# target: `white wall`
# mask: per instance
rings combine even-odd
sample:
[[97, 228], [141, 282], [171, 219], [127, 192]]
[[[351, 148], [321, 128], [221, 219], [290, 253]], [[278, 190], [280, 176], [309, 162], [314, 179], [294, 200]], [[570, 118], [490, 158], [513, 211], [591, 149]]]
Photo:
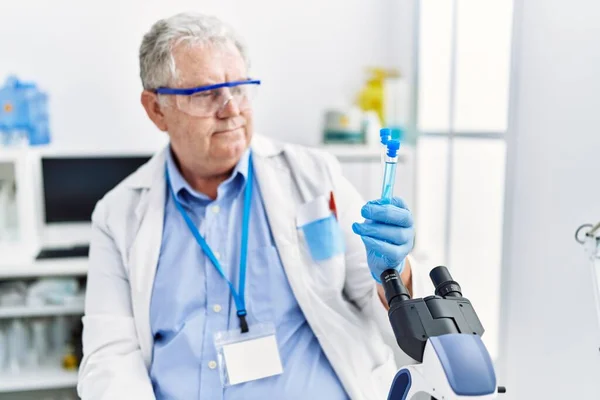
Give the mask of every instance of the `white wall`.
[[[363, 81], [365, 67], [399, 61], [397, 55], [408, 41], [399, 39], [391, 46], [389, 36], [396, 19], [389, 11], [399, 12], [402, 7], [384, 0], [369, 1], [357, 0], [308, 0], [291, 2], [274, 0], [198, 1], [129, 0], [125, 1], [29, 0], [10, 1], [2, 0], [0, 4], [0, 78], [15, 72], [22, 78], [36, 81], [51, 94], [51, 124], [55, 143], [61, 147], [110, 147], [155, 146], [165, 139], [148, 121], [139, 102], [141, 86], [138, 75], [137, 53], [142, 36], [155, 20], [182, 11], [198, 11], [217, 15], [234, 25], [245, 37], [249, 45], [253, 64], [252, 74], [264, 80], [257, 109], [257, 127], [264, 134], [306, 144], [317, 144], [321, 137], [322, 112], [325, 108], [353, 95]], [[403, 0], [398, 4], [408, 4], [409, 0]]]
[[508, 386], [508, 399], [596, 399], [600, 397], [600, 332], [597, 326], [589, 268], [581, 246], [574, 241], [574, 231], [581, 224], [600, 220], [600, 25], [600, 3], [593, 0], [522, 0], [516, 2], [516, 42], [513, 78], [510, 133], [508, 138], [503, 298], [503, 383]]

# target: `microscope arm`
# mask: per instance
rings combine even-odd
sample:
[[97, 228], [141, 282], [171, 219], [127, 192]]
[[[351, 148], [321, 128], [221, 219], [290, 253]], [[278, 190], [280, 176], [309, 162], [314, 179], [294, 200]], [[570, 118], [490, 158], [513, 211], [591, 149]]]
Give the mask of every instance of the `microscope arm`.
[[496, 379], [491, 359], [479, 336], [462, 334], [449, 334], [441, 336], [430, 338], [426, 344], [422, 363], [408, 366], [400, 370], [394, 379], [389, 393], [388, 400], [406, 400], [411, 399], [418, 393], [426, 393], [436, 399], [453, 400], [469, 399], [473, 400], [492, 399], [497, 397]]

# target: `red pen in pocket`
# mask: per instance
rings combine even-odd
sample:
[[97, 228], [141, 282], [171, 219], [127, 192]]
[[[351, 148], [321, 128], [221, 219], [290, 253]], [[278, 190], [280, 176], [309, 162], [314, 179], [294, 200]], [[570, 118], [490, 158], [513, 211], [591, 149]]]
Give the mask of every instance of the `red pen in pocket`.
[[333, 192], [332, 190], [330, 193], [329, 207], [333, 214], [336, 219], [337, 219], [337, 210]]

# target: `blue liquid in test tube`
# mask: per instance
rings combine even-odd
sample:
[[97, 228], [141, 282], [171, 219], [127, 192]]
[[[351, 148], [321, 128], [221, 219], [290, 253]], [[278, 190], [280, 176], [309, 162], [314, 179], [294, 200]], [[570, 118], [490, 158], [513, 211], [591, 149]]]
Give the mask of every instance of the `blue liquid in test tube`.
[[399, 140], [391, 139], [386, 142], [387, 150], [385, 158], [384, 172], [382, 192], [381, 198], [391, 202], [393, 195], [396, 171], [398, 159], [398, 151], [400, 147], [400, 143]]

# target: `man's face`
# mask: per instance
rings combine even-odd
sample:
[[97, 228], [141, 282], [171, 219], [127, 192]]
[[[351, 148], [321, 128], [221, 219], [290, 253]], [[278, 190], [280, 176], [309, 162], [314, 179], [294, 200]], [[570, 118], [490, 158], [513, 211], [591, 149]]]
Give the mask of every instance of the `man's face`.
[[[248, 107], [241, 112], [235, 101], [229, 101], [214, 115], [202, 117], [191, 115], [178, 107], [176, 97], [168, 94], [166, 106], [161, 106], [163, 124], [170, 137], [172, 147], [180, 163], [186, 164], [185, 168], [198, 168], [198, 173], [221, 174], [233, 168], [249, 145], [252, 135], [252, 110]], [[247, 72], [244, 60], [234, 44], [215, 44], [193, 45], [184, 44], [176, 47], [173, 53], [178, 72], [176, 81], [171, 86], [175, 88], [190, 88], [247, 79]]]

